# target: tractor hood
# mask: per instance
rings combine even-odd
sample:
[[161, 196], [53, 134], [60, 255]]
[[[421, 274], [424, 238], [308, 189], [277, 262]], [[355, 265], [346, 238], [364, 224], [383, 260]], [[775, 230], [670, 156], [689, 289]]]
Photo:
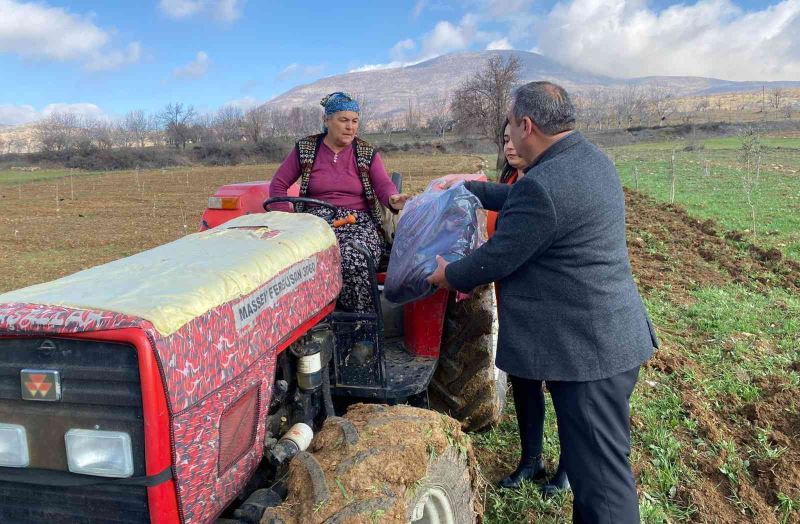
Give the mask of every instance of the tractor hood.
[[147, 320], [163, 336], [170, 336], [193, 319], [221, 305], [249, 294], [280, 273], [297, 265], [300, 272], [303, 262], [336, 244], [335, 234], [325, 221], [310, 214], [272, 212], [241, 216], [211, 230], [189, 235], [178, 240], [132, 256], [76, 273], [57, 280], [32, 286], [0, 295], [0, 303], [22, 303], [116, 312]]

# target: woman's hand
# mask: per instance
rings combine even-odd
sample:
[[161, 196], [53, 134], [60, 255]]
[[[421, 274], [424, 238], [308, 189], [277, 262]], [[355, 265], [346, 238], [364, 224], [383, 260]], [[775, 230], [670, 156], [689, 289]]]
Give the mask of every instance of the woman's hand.
[[463, 181], [462, 180], [458, 178], [453, 178], [444, 182], [439, 186], [438, 186], [442, 191], [446, 190], [459, 183]]
[[398, 211], [402, 210], [407, 200], [411, 197], [407, 194], [402, 193], [396, 194], [389, 197], [389, 204], [391, 208]]

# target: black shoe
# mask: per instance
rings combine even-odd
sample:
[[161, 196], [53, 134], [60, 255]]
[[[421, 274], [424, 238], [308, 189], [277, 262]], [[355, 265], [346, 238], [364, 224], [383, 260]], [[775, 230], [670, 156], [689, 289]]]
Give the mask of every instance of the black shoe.
[[520, 464], [514, 472], [499, 481], [499, 487], [509, 489], [518, 489], [523, 481], [531, 481], [540, 480], [546, 477], [546, 473], [542, 457], [538, 457], [531, 463]]
[[559, 468], [553, 477], [546, 482], [540, 489], [542, 496], [545, 498], [552, 496], [563, 491], [569, 491], [571, 488], [565, 469], [559, 467]]

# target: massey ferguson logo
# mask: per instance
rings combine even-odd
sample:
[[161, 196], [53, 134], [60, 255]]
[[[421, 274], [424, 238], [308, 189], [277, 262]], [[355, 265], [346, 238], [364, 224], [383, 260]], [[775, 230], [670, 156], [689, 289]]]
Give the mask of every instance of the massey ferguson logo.
[[61, 399], [61, 391], [60, 376], [58, 371], [50, 370], [41, 370], [25, 369], [21, 371], [21, 392], [23, 400], [48, 401], [57, 401]]

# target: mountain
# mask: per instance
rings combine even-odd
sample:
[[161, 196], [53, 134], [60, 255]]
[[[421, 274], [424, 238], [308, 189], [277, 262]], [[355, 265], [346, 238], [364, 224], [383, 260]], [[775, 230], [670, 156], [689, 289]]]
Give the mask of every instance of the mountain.
[[451, 53], [410, 66], [345, 73], [321, 79], [309, 84], [298, 86], [267, 102], [266, 107], [285, 108], [300, 106], [317, 105], [323, 96], [334, 91], [346, 91], [368, 100], [373, 117], [386, 118], [400, 115], [406, 111], [410, 102], [423, 107], [427, 102], [441, 99], [481, 68], [491, 56], [515, 56], [521, 63], [520, 79], [524, 81], [549, 80], [561, 85], [571, 93], [624, 88], [628, 86], [658, 86], [668, 89], [676, 96], [706, 95], [760, 89], [763, 85], [770, 89], [775, 87], [800, 88], [800, 82], [735, 82], [711, 78], [658, 76], [626, 79], [597, 75], [572, 69], [542, 55], [528, 51], [492, 51]]

